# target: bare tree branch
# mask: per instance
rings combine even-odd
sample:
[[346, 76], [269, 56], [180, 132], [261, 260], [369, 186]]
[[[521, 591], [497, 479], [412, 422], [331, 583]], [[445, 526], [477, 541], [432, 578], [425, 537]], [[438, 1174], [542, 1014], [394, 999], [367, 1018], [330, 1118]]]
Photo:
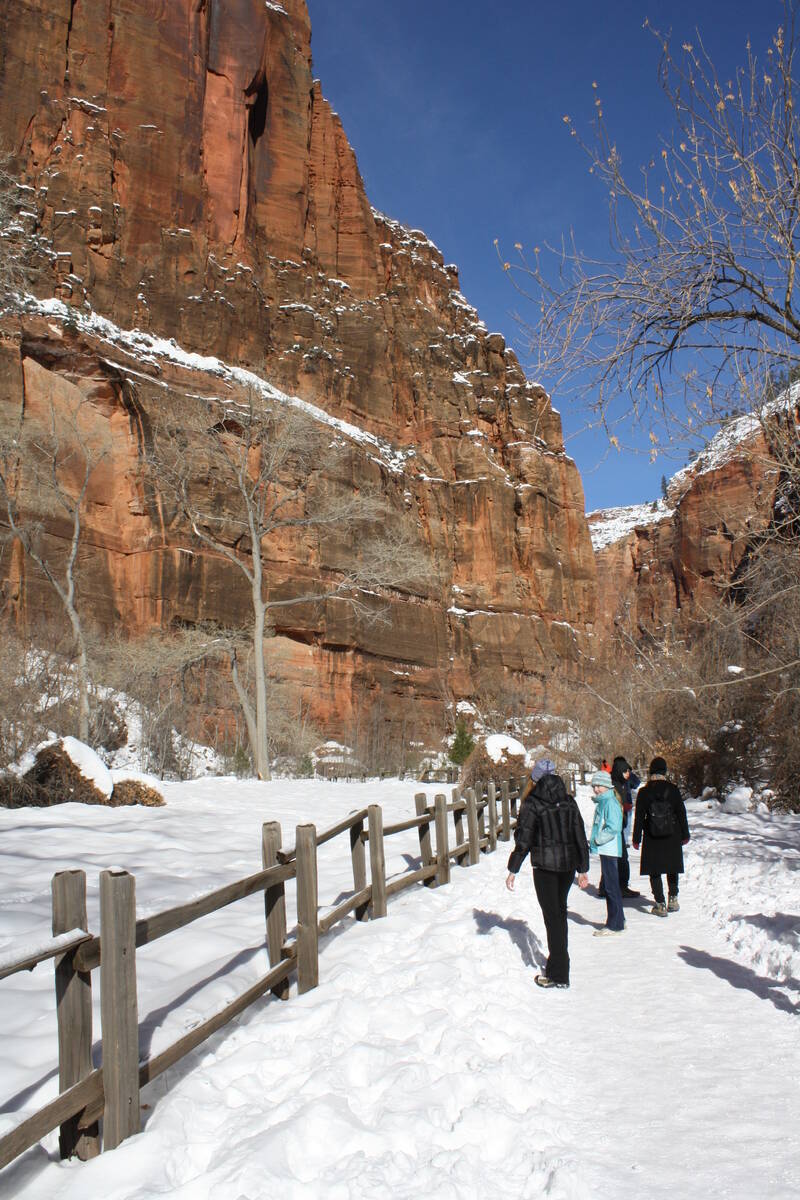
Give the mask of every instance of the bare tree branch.
[[[375, 489], [357, 488], [348, 478], [341, 439], [292, 406], [270, 406], [252, 391], [244, 403], [197, 400], [162, 420], [156, 430], [150, 465], [155, 485], [170, 499], [197, 544], [207, 547], [241, 571], [249, 586], [253, 618], [250, 631], [255, 683], [254, 699], [247, 694], [234, 648], [230, 655], [233, 683], [244, 714], [257, 774], [264, 779], [270, 776], [268, 678], [265, 656], [271, 613], [296, 605], [342, 599], [363, 619], [380, 619], [387, 607], [380, 593], [419, 585], [431, 566], [415, 531], [391, 507], [386, 497]], [[297, 562], [303, 564], [299, 588], [287, 592], [285, 580], [278, 588], [270, 561], [278, 544], [290, 537]]]

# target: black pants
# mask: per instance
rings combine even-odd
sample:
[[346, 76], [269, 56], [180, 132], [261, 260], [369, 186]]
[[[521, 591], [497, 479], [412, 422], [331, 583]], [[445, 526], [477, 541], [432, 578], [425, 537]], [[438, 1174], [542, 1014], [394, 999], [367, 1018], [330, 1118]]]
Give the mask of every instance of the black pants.
[[533, 871], [535, 889], [545, 922], [549, 955], [545, 970], [547, 977], [555, 982], [562, 983], [569, 983], [568, 927], [567, 918], [567, 897], [575, 876], [575, 870], [559, 872], [535, 867]]
[[[650, 875], [650, 882], [655, 903], [664, 904], [664, 894], [662, 877], [659, 873], [658, 875]], [[667, 873], [668, 894], [672, 897], [677, 897], [678, 893], [678, 873]]]
[[623, 893], [629, 888], [630, 880], [630, 866], [627, 846], [623, 831], [622, 840], [622, 855], [619, 861], [619, 878], [620, 888]]

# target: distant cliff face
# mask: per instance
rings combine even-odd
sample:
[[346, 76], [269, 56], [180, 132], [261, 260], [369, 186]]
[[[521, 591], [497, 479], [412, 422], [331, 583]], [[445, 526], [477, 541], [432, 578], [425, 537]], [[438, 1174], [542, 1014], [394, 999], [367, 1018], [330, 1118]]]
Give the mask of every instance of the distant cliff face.
[[675, 474], [668, 486], [666, 499], [647, 505], [599, 511], [588, 515], [598, 568], [598, 644], [609, 649], [616, 619], [626, 612], [630, 628], [659, 636], [677, 621], [702, 618], [702, 606], [719, 595], [732, 580], [751, 542], [766, 529], [772, 519], [779, 469], [756, 418], [747, 416], [725, 428], [691, 466]]
[[[390, 717], [413, 701], [433, 715], [445, 696], [471, 696], [483, 670], [532, 675], [577, 671], [585, 634], [595, 615], [595, 568], [577, 469], [564, 452], [559, 419], [543, 390], [529, 383], [500, 334], [489, 334], [459, 290], [458, 275], [424, 234], [402, 226], [371, 209], [347, 135], [311, 75], [310, 27], [305, 0], [27, 0], [0, 10], [0, 152], [10, 153], [23, 188], [18, 220], [30, 245], [37, 304], [0, 321], [0, 403], [33, 412], [88, 397], [114, 448], [107, 471], [94, 482], [87, 512], [82, 584], [100, 621], [135, 630], [206, 619], [228, 623], [246, 619], [248, 597], [230, 567], [207, 554], [181, 555], [179, 531], [164, 528], [144, 494], [140, 466], [143, 427], [169, 389], [188, 396], [246, 391], [245, 370], [363, 431], [388, 451], [352, 439], [352, 486], [377, 479], [399, 511], [410, 511], [441, 572], [415, 595], [391, 597], [392, 623], [369, 629], [330, 610], [322, 621], [291, 611], [277, 628], [273, 658], [312, 702], [314, 718], [334, 730], [368, 697], [379, 693]], [[30, 616], [53, 599], [17, 554], [6, 557], [7, 591], [19, 611]], [[300, 549], [287, 542], [275, 548], [271, 569], [280, 581], [301, 570]], [[44, 513], [49, 537], [62, 540], [66, 531]]]

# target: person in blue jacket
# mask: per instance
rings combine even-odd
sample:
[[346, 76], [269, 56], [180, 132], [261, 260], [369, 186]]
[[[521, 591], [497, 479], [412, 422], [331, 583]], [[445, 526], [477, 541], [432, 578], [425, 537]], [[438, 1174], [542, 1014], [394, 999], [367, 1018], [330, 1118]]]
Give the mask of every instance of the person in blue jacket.
[[606, 936], [619, 934], [625, 929], [619, 867], [622, 854], [623, 807], [613, 786], [610, 773], [601, 770], [594, 773], [591, 780], [596, 806], [590, 841], [590, 850], [599, 855], [601, 864], [601, 889], [605, 894], [607, 909], [607, 921], [605, 926], [595, 932], [595, 936]]
[[610, 773], [613, 785], [622, 804], [623, 815], [622, 854], [620, 861], [620, 886], [623, 899], [639, 897], [640, 893], [630, 887], [630, 867], [627, 848], [627, 831], [633, 806], [634, 795], [641, 782], [640, 778], [634, 772], [625, 758], [619, 755], [614, 758]]

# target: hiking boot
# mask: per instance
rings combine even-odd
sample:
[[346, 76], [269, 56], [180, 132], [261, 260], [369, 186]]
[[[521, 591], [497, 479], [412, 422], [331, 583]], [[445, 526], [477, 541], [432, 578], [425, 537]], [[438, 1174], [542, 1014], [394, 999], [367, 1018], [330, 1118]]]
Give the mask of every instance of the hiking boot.
[[668, 912], [675, 912], [679, 911], [680, 907], [677, 896], [669, 896], [668, 900], [667, 907]]
[[660, 917], [666, 917], [668, 912], [666, 904], [662, 902], [655, 902], [651, 909], [651, 914]]
[[636, 898], [640, 896], [640, 892], [632, 889], [628, 887], [622, 889], [621, 894], [623, 898]]
[[623, 930], [614, 930], [606, 926], [599, 929], [594, 932], [594, 937], [617, 936], [622, 934]]
[[554, 981], [545, 975], [540, 974], [535, 976], [535, 981], [536, 985], [542, 988], [554, 988], [569, 989], [569, 983], [567, 982]]

